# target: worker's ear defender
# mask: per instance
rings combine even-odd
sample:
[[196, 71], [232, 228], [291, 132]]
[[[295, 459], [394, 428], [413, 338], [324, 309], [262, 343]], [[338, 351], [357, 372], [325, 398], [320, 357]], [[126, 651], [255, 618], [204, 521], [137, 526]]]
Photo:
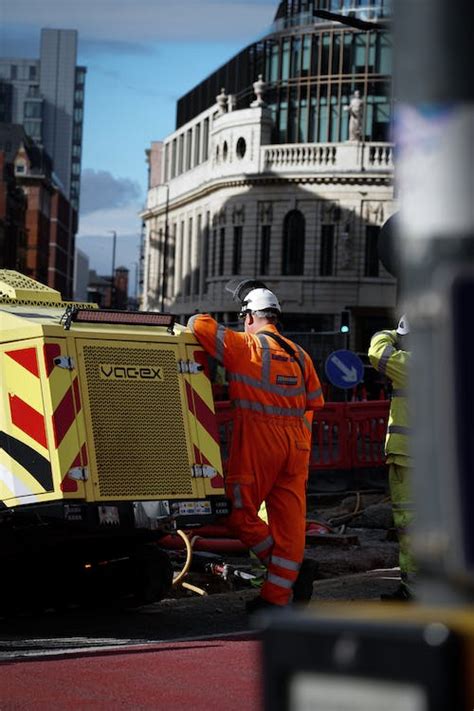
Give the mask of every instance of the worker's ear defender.
[[260, 288], [268, 289], [268, 288], [264, 282], [250, 278], [244, 278], [240, 277], [240, 278], [233, 279], [226, 283], [225, 289], [232, 294], [233, 300], [242, 303], [246, 297], [253, 289]]

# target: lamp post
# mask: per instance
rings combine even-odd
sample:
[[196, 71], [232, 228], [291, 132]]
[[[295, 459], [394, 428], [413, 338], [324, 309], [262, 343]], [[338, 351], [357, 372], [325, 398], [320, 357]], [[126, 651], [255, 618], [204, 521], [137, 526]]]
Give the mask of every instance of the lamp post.
[[169, 183], [164, 183], [167, 191], [166, 195], [165, 216], [165, 227], [164, 236], [163, 255], [162, 285], [161, 292], [161, 311], [164, 311], [165, 300], [167, 293], [168, 267], [169, 235]]
[[115, 307], [115, 269], [116, 247], [116, 240], [117, 234], [115, 230], [109, 230], [109, 233], [113, 235], [113, 239], [112, 262], [112, 267], [111, 290], [111, 308]]

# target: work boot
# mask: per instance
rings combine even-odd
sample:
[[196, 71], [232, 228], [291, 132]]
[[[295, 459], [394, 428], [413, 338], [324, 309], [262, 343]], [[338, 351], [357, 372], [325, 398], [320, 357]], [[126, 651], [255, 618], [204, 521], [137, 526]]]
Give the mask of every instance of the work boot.
[[293, 586], [293, 603], [305, 603], [311, 601], [313, 590], [313, 583], [316, 578], [319, 567], [318, 563], [314, 559], [303, 559], [298, 576]]
[[259, 595], [251, 600], [247, 601], [245, 606], [247, 614], [252, 614], [258, 612], [266, 610], [277, 610], [282, 609], [286, 606], [277, 605], [266, 600]]

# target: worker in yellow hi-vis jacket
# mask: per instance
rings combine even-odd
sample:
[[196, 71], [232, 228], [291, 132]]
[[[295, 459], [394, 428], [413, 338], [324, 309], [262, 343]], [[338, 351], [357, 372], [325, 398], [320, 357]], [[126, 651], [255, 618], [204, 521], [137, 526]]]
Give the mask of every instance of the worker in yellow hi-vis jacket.
[[408, 530], [413, 521], [414, 515], [411, 488], [411, 458], [409, 452], [409, 418], [407, 398], [407, 371], [411, 356], [410, 352], [404, 349], [404, 342], [409, 332], [408, 318], [404, 315], [400, 320], [397, 329], [378, 332], [372, 337], [368, 354], [373, 367], [391, 380], [393, 388], [385, 446], [385, 451], [389, 468], [389, 480], [394, 522], [398, 535], [400, 547], [399, 560], [401, 575], [401, 583], [399, 588], [394, 594], [383, 598], [409, 600], [412, 596], [409, 584], [416, 570], [416, 565], [412, 554]]

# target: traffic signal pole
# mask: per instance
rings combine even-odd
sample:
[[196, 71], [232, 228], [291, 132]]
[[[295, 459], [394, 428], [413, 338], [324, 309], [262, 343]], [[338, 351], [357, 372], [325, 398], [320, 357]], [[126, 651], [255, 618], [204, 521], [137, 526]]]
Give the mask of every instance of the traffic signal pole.
[[413, 436], [416, 524], [413, 536], [414, 549], [420, 565], [421, 599], [425, 602], [473, 601], [474, 595], [474, 121], [474, 73], [472, 69], [472, 28], [474, 24], [474, 6], [471, 0], [395, 0], [395, 94], [396, 98], [395, 141], [397, 148], [397, 178], [400, 200], [399, 238], [402, 269], [402, 300], [411, 324], [410, 349], [414, 355], [410, 378], [410, 400]]

